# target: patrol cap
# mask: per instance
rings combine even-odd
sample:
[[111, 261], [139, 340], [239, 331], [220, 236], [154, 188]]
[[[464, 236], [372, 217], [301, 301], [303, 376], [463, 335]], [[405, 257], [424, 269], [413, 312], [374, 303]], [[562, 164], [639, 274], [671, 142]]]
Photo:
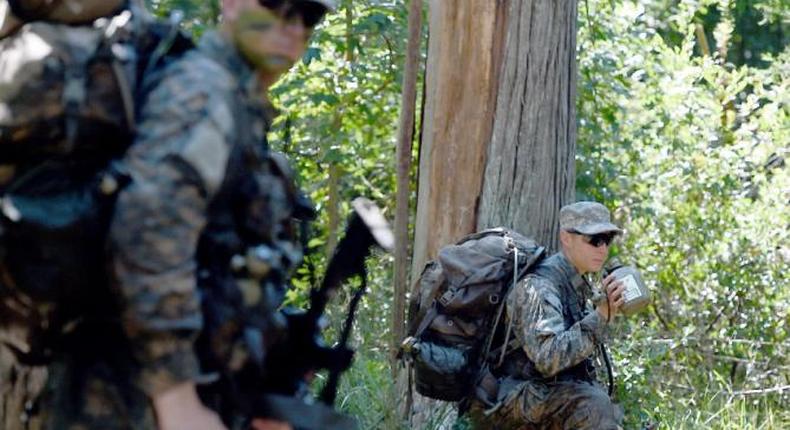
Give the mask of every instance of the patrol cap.
[[603, 233], [609, 233], [622, 234], [623, 231], [615, 225], [611, 223], [609, 210], [603, 205], [599, 203], [591, 201], [582, 201], [567, 205], [561, 208], [560, 213], [560, 229], [575, 232], [587, 235], [593, 235]]

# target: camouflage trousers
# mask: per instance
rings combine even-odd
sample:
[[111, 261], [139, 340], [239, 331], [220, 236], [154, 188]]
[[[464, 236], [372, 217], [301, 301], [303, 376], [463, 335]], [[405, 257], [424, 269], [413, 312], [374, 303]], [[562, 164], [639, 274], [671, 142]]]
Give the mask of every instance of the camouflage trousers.
[[619, 430], [622, 422], [623, 414], [621, 407], [613, 403], [607, 394], [600, 385], [583, 381], [568, 381], [538, 384], [523, 381], [517, 384], [510, 384], [506, 394], [502, 396], [499, 408], [486, 416], [484, 404], [476, 401], [472, 402], [467, 413], [474, 429], [519, 430]]
[[89, 336], [83, 341], [77, 341], [68, 351], [58, 355], [49, 365], [42, 367], [31, 367], [17, 362], [16, 357], [5, 348], [0, 347], [0, 400], [3, 406], [0, 410], [0, 430], [109, 430], [156, 429], [154, 414], [149, 398], [134, 384], [135, 367], [128, 349], [118, 340], [108, 340], [105, 336], [97, 337]]

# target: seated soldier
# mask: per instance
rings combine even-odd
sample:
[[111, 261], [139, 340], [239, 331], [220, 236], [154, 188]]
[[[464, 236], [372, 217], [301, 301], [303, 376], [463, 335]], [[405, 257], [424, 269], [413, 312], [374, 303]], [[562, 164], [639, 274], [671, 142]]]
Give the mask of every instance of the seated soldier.
[[563, 207], [560, 212], [560, 233], [561, 251], [547, 258], [510, 293], [507, 303], [507, 316], [515, 346], [504, 358], [503, 364], [496, 371], [499, 382], [492, 404], [486, 405], [476, 399], [470, 406], [469, 414], [476, 428], [517, 429], [531, 428], [548, 429], [588, 429], [603, 430], [618, 429], [622, 419], [622, 409], [613, 403], [602, 386], [597, 383], [592, 358], [598, 352], [608, 325], [622, 304], [624, 286], [610, 276], [602, 281], [608, 297], [593, 309], [590, 301], [593, 289], [584, 275], [601, 270], [608, 256], [610, 242], [623, 231], [610, 222], [610, 212], [597, 202], [578, 202]]

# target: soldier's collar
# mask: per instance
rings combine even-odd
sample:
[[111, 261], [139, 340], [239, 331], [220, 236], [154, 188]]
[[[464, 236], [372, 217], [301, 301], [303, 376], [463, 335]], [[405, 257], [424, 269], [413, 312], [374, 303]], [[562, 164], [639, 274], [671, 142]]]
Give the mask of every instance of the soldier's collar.
[[564, 276], [568, 279], [573, 279], [577, 276], [581, 276], [573, 265], [563, 252], [558, 252], [557, 255], [558, 266], [562, 271]]
[[591, 287], [586, 277], [579, 273], [570, 261], [564, 254], [563, 252], [558, 252], [558, 258], [559, 266], [563, 273], [564, 277], [570, 281], [574, 289], [585, 297], [589, 296], [591, 293]]

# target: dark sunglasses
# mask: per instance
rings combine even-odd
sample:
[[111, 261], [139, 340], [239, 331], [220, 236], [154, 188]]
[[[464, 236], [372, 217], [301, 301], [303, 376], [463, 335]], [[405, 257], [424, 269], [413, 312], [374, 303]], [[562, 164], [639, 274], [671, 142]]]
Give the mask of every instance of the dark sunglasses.
[[327, 8], [318, 2], [306, 0], [257, 0], [261, 6], [276, 12], [283, 18], [287, 20], [297, 17], [300, 18], [305, 27], [309, 28], [313, 28], [319, 24], [327, 12]]
[[592, 235], [588, 235], [584, 234], [574, 231], [571, 233], [577, 234], [583, 236], [584, 240], [589, 244], [594, 247], [599, 247], [604, 244], [608, 246], [610, 245], [616, 236], [616, 234], [612, 233], [603, 233]]

